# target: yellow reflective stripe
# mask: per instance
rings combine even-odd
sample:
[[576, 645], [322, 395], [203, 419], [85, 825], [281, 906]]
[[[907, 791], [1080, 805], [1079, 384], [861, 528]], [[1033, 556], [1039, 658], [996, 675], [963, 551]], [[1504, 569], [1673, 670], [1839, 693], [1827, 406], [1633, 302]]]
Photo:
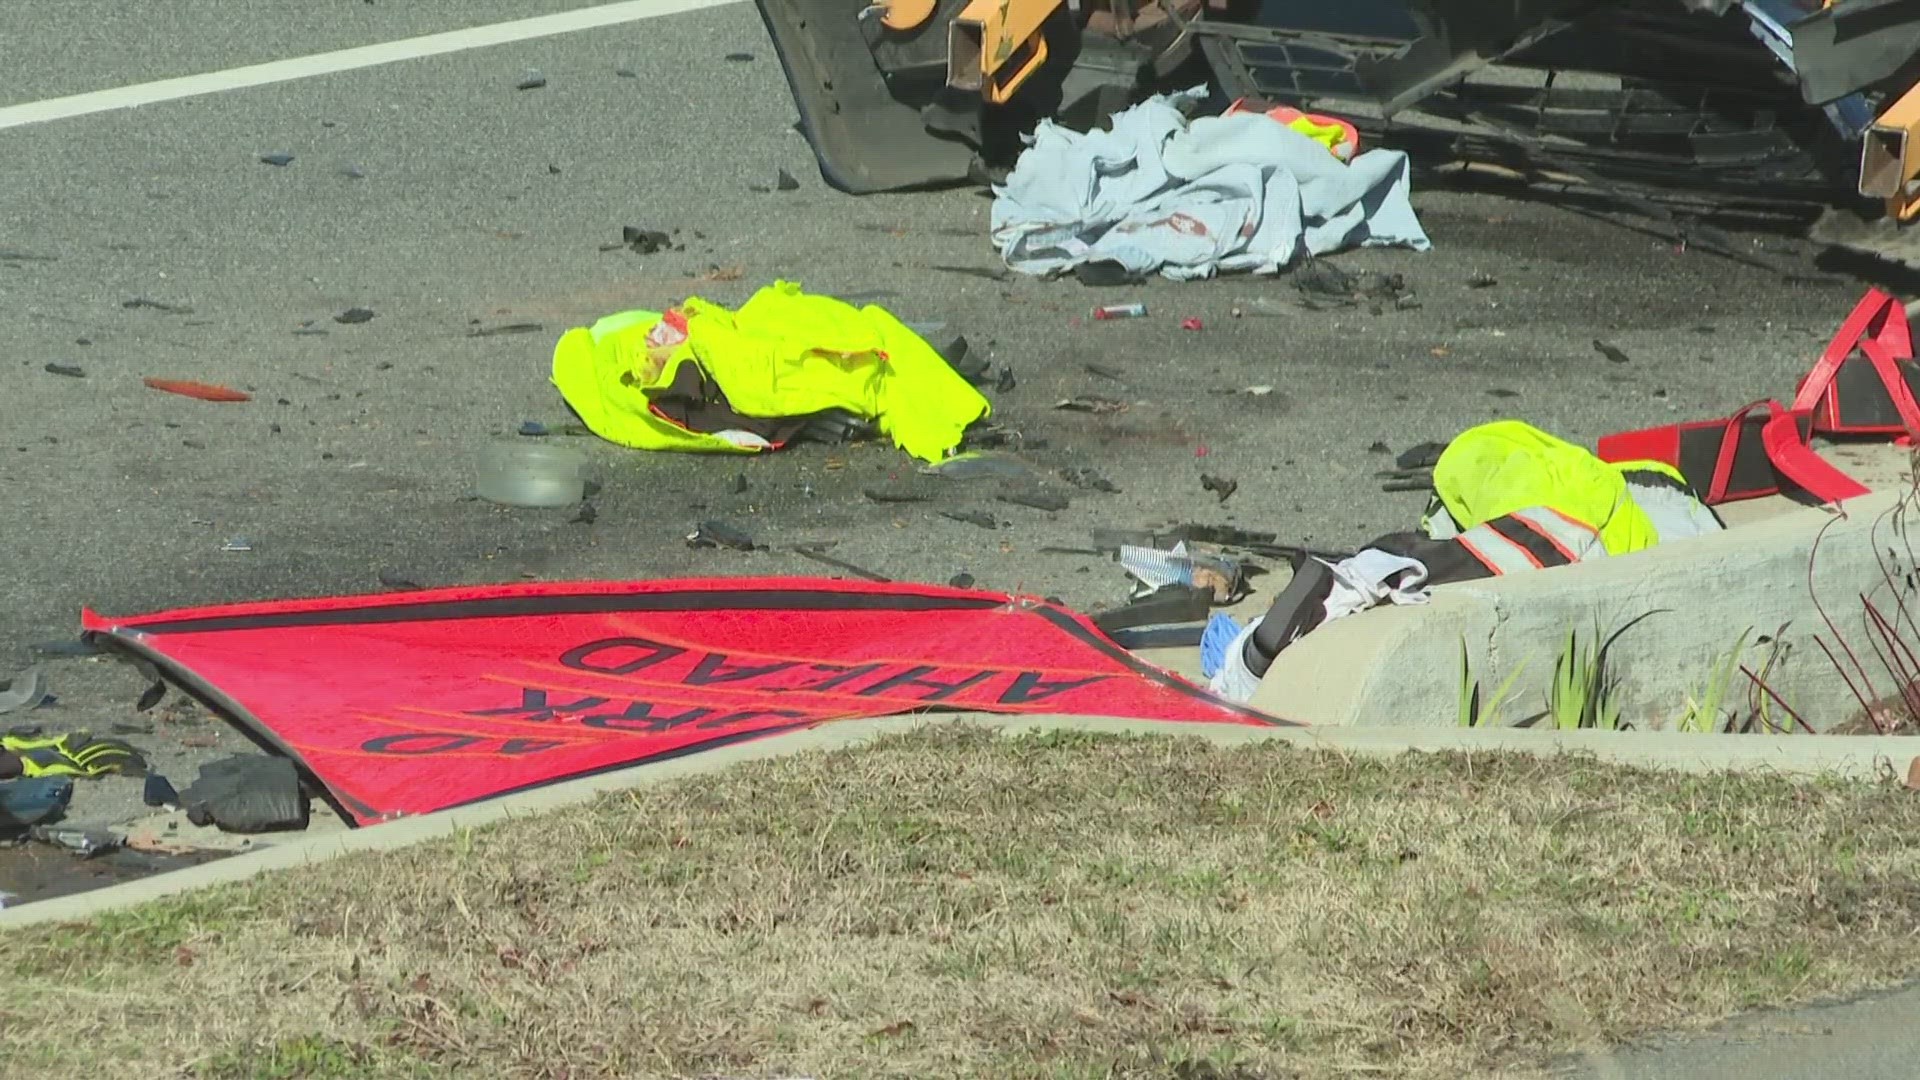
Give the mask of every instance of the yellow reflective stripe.
[[1550, 541], [1571, 561], [1578, 561], [1607, 553], [1595, 530], [1559, 512], [1545, 508], [1528, 508], [1515, 511], [1508, 516], [1520, 521]]
[[1489, 526], [1483, 524], [1463, 532], [1455, 539], [1490, 570], [1500, 575], [1539, 568], [1540, 564], [1524, 548], [1505, 537]]

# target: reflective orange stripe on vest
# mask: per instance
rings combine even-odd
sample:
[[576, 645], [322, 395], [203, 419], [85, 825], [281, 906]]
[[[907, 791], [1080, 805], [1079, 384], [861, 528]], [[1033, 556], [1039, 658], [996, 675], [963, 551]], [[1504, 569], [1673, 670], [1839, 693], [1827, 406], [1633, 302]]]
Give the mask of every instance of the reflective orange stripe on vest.
[[1460, 533], [1454, 540], [1494, 575], [1569, 564], [1607, 553], [1593, 529], [1553, 510], [1542, 508], [1529, 508], [1489, 521]]

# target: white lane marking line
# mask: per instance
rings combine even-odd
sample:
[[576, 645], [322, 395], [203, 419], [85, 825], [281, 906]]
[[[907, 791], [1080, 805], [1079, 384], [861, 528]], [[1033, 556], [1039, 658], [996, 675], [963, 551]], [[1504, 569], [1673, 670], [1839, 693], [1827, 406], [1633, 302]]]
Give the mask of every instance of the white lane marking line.
[[659, 17], [730, 4], [738, 0], [624, 0], [599, 6], [288, 59], [9, 106], [0, 108], [0, 130], [218, 92], [258, 86]]

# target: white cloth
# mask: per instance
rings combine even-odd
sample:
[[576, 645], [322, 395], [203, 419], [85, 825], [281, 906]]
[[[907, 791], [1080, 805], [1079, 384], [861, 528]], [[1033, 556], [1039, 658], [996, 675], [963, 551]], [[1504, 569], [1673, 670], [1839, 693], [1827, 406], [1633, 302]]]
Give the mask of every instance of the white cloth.
[[[1376, 606], [1385, 599], [1399, 605], [1427, 604], [1431, 597], [1431, 590], [1423, 585], [1430, 573], [1422, 562], [1369, 547], [1338, 563], [1327, 563], [1336, 580], [1325, 602], [1325, 622]], [[1407, 575], [1404, 579], [1395, 581], [1402, 573]]]
[[[1430, 573], [1423, 563], [1375, 549], [1366, 549], [1338, 563], [1324, 563], [1331, 571], [1335, 581], [1324, 604], [1325, 616], [1321, 624], [1370, 608], [1385, 600], [1401, 605], [1425, 604], [1431, 599], [1431, 589], [1423, 585]], [[1208, 691], [1229, 701], [1243, 703], [1253, 698], [1262, 680], [1245, 665], [1245, 647], [1264, 617], [1252, 620], [1227, 647], [1221, 667], [1208, 682]]]
[[1149, 99], [1112, 117], [1111, 131], [1075, 132], [1047, 120], [1040, 124], [1004, 185], [995, 186], [990, 235], [1010, 268], [1035, 275], [1058, 274], [1084, 262], [1115, 261], [1130, 270], [1184, 281], [1232, 271], [1275, 272], [1303, 255], [1314, 256], [1350, 247], [1398, 245], [1424, 251], [1432, 247], [1409, 201], [1410, 169], [1405, 153], [1374, 148], [1343, 164], [1322, 144], [1259, 112], [1187, 120], [1181, 109], [1204, 98], [1204, 87]]
[[1242, 703], [1250, 700], [1262, 681], [1247, 667], [1244, 657], [1246, 644], [1262, 621], [1261, 617], [1254, 619], [1240, 631], [1227, 648], [1220, 668], [1209, 681], [1208, 688], [1210, 692], [1231, 702]]

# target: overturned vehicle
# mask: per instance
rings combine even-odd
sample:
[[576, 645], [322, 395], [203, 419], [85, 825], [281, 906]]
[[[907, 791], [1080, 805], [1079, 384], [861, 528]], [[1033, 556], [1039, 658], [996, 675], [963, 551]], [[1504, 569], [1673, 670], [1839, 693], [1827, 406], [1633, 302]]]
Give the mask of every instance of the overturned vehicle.
[[1830, 241], [1920, 263], [1920, 243], [1898, 226], [1920, 214], [1920, 88], [1920, 0], [1345, 0], [895, 0], [757, 0], [826, 182], [854, 195], [980, 182], [1017, 156], [1020, 134], [1043, 116], [1083, 129], [1150, 93], [1209, 80], [1224, 98], [1344, 117], [1370, 142], [1406, 149], [1422, 162], [1475, 162], [1705, 211], [1833, 208], [1815, 229]]

